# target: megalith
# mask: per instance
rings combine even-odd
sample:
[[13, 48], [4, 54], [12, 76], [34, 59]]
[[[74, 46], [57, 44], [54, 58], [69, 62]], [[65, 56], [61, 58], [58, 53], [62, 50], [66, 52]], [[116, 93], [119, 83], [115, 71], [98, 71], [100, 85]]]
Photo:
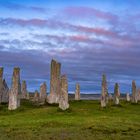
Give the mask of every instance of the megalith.
[[2, 101], [3, 89], [3, 67], [0, 67], [0, 104]]
[[117, 106], [119, 104], [119, 100], [120, 94], [119, 85], [120, 84], [116, 83], [114, 89], [114, 102]]
[[137, 92], [136, 83], [133, 79], [132, 84], [132, 103], [137, 103], [138, 99], [137, 101]]
[[22, 81], [21, 89], [21, 93], [22, 93], [21, 97], [22, 99], [26, 99], [27, 97], [27, 93], [28, 93], [27, 89], [27, 85], [25, 80]]
[[9, 110], [13, 110], [17, 109], [20, 105], [21, 91], [20, 76], [20, 68], [16, 67], [17, 68], [14, 68], [12, 79], [12, 83], [9, 93], [9, 104], [8, 108]]
[[40, 102], [44, 104], [46, 100], [47, 96], [47, 86], [45, 82], [41, 84], [40, 89]]
[[9, 95], [8, 92], [9, 94], [9, 89], [7, 84], [4, 78], [3, 81], [3, 85], [2, 98], [2, 103], [8, 103], [9, 99]]
[[75, 95], [75, 100], [80, 100], [80, 86], [77, 82], [76, 86]]
[[126, 93], [126, 101], [129, 102], [130, 102], [130, 94], [128, 93]]
[[108, 92], [107, 83], [106, 76], [107, 75], [103, 74], [102, 79], [102, 86], [101, 99], [101, 107], [106, 107], [106, 106], [108, 102]]
[[53, 103], [59, 103], [60, 93], [60, 85], [61, 71], [61, 64], [55, 60], [52, 59], [51, 64], [51, 68], [50, 83], [50, 93], [48, 97], [48, 103], [52, 104]]
[[61, 84], [60, 93], [59, 107], [59, 108], [63, 110], [65, 110], [69, 108], [68, 97], [68, 83], [66, 75], [62, 75], [61, 78], [61, 82], [60, 86]]
[[33, 101], [34, 100], [36, 102], [40, 101], [39, 100], [39, 94], [38, 90], [35, 90], [34, 95]]

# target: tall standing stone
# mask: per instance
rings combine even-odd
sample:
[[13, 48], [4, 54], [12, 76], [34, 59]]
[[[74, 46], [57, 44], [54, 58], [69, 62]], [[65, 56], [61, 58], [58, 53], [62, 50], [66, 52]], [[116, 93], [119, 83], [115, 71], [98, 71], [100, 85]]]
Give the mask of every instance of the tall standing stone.
[[39, 100], [39, 93], [36, 89], [35, 91], [33, 100], [36, 102], [40, 101]]
[[2, 102], [2, 98], [3, 90], [3, 67], [0, 67], [0, 104]]
[[75, 100], [80, 100], [80, 86], [77, 82], [76, 86], [75, 95]]
[[50, 104], [55, 103], [59, 103], [60, 93], [60, 83], [61, 69], [61, 64], [54, 60], [52, 60], [51, 63], [51, 74], [50, 78], [51, 76], [50, 85], [50, 95], [48, 97], [48, 101]]
[[129, 102], [130, 102], [130, 94], [128, 93], [126, 93], [126, 101]]
[[21, 96], [22, 99], [26, 99], [27, 97], [27, 93], [28, 93], [27, 89], [27, 85], [25, 80], [22, 81], [21, 91], [22, 95]]
[[102, 87], [101, 100], [101, 107], [106, 107], [106, 106], [108, 102], [108, 91], [107, 86], [106, 75], [103, 75], [102, 78]]
[[60, 94], [59, 107], [60, 109], [65, 110], [69, 108], [68, 97], [68, 83], [66, 75], [62, 75], [61, 78], [61, 90]]
[[9, 93], [9, 89], [7, 84], [4, 78], [3, 82], [3, 86], [2, 99], [3, 104], [4, 103], [8, 103], [9, 98], [9, 94], [7, 93]]
[[41, 83], [40, 90], [40, 101], [44, 104], [46, 100], [47, 96], [47, 86], [45, 82], [42, 84]]
[[140, 100], [140, 87], [137, 91], [137, 96], [139, 102]]
[[114, 89], [114, 102], [117, 106], [119, 103], [120, 92], [118, 83], [116, 83]]
[[27, 94], [26, 99], [29, 100], [30, 99], [30, 95], [28, 91]]
[[12, 84], [11, 88], [9, 92], [9, 104], [8, 108], [9, 110], [13, 110], [17, 109], [20, 105], [21, 88], [20, 79], [20, 68], [16, 67], [17, 68], [14, 68], [12, 79]]
[[137, 93], [136, 84], [134, 80], [132, 82], [132, 103], [137, 103]]

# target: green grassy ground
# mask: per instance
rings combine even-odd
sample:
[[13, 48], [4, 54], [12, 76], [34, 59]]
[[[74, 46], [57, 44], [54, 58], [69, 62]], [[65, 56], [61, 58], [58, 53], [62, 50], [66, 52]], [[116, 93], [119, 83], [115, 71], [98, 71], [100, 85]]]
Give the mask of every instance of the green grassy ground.
[[14, 111], [7, 111], [7, 105], [0, 105], [0, 140], [117, 140], [121, 139], [126, 140], [124, 139], [131, 140], [140, 140], [140, 104], [133, 104], [122, 101], [120, 106], [115, 106], [110, 104], [107, 108], [102, 109], [100, 106], [99, 101], [70, 101], [70, 109], [64, 112], [58, 109], [58, 107], [54, 105], [52, 106], [49, 105], [39, 106], [27, 101], [22, 101], [22, 105], [18, 110]]

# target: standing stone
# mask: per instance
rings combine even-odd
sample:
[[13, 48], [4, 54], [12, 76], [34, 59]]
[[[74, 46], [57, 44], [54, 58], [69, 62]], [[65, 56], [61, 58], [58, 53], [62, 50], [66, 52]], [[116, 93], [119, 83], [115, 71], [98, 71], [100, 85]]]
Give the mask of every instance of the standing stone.
[[3, 82], [3, 86], [2, 99], [2, 103], [8, 103], [9, 97], [8, 93], [9, 91], [8, 85], [7, 84], [4, 78]]
[[117, 106], [119, 103], [120, 92], [118, 83], [116, 83], [114, 89], [114, 102]]
[[17, 68], [14, 68], [12, 79], [12, 84], [11, 88], [9, 92], [9, 104], [8, 108], [9, 110], [13, 110], [17, 109], [20, 105], [20, 101], [21, 91], [20, 76], [20, 68], [16, 67]]
[[137, 103], [137, 95], [136, 84], [134, 80], [132, 82], [132, 103]]
[[44, 104], [46, 100], [47, 96], [47, 87], [45, 81], [42, 85], [41, 83], [40, 90], [40, 101]]
[[39, 92], [36, 90], [35, 89], [34, 98], [33, 100], [36, 102], [40, 101], [39, 100]]
[[21, 97], [22, 99], [26, 99], [27, 97], [27, 91], [28, 93], [27, 88], [26, 81], [23, 80], [22, 82], [21, 91], [22, 93]]
[[4, 68], [0, 67], [0, 104], [2, 102], [2, 98], [3, 90], [3, 69]]
[[126, 101], [129, 102], [130, 102], [130, 94], [128, 93], [126, 93]]
[[77, 82], [76, 87], [75, 96], [75, 100], [80, 100], [80, 86]]
[[107, 86], [106, 75], [103, 75], [102, 78], [102, 87], [101, 100], [101, 107], [106, 107], [106, 106], [108, 102], [108, 91]]
[[140, 88], [138, 88], [137, 91], [137, 100], [140, 101]]
[[66, 75], [62, 75], [64, 76], [61, 76], [61, 90], [60, 94], [59, 107], [60, 109], [65, 110], [69, 108], [68, 97], [68, 83]]
[[54, 60], [52, 60], [51, 63], [51, 74], [50, 78], [51, 76], [50, 85], [50, 95], [48, 97], [48, 103], [52, 104], [53, 103], [59, 103], [60, 93], [60, 82], [61, 68], [61, 64]]
[[30, 95], [28, 91], [27, 90], [27, 94], [26, 99], [29, 100], [30, 99]]
[[110, 101], [114, 99], [113, 98], [112, 94], [109, 94], [109, 99]]

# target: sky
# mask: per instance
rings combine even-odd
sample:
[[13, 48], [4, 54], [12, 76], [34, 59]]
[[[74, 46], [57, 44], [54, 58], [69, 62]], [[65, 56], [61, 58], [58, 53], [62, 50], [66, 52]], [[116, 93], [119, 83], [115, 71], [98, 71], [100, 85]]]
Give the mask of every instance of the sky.
[[46, 82], [49, 90], [50, 84], [50, 63], [52, 58], [62, 63], [61, 75], [66, 74], [68, 78], [69, 88], [69, 92], [74, 92], [77, 81], [81, 87], [81, 92], [86, 93], [101, 93], [101, 84], [102, 74], [106, 73], [109, 92], [113, 92], [115, 82], [119, 83], [121, 92], [125, 93], [127, 92], [131, 92], [131, 84], [132, 80], [136, 80], [137, 87], [140, 87], [140, 0], [23, 0], [0, 0], [0, 66], [4, 67], [4, 77], [10, 87], [13, 70], [13, 68], [17, 66], [21, 68], [21, 80], [26, 80], [29, 91], [39, 90], [39, 87], [42, 82]]

